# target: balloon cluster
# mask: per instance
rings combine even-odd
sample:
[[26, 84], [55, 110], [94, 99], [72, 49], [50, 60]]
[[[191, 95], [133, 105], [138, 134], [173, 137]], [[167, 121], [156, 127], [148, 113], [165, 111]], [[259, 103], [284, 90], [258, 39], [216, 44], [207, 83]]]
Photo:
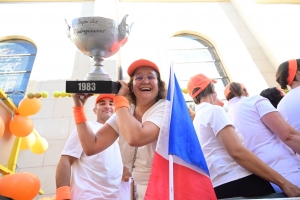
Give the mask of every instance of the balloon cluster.
[[31, 200], [35, 198], [38, 193], [40, 189], [40, 182], [39, 178], [35, 175], [31, 173], [27, 172], [21, 172], [19, 173], [6, 175], [1, 178], [0, 179], [0, 195], [11, 198], [17, 200]]
[[62, 97], [63, 98], [67, 97], [71, 97], [73, 95], [71, 93], [67, 93], [64, 91], [55, 91], [54, 90], [53, 95], [55, 98]]
[[15, 115], [10, 119], [9, 124], [9, 129], [12, 134], [16, 136], [21, 138], [21, 144], [20, 149], [22, 150], [30, 148], [31, 151], [36, 154], [40, 154], [45, 152], [48, 148], [48, 144], [47, 140], [43, 138], [34, 130], [34, 126], [32, 120], [27, 116], [30, 116], [36, 114], [40, 110], [42, 105], [40, 100], [38, 98], [34, 98], [30, 99], [28, 97], [24, 97], [20, 102]]
[[[27, 98], [30, 99], [31, 99], [38, 98], [36, 99], [43, 98], [47, 98], [49, 95], [49, 93], [45, 91], [41, 91], [43, 92], [29, 93], [27, 94]], [[64, 91], [54, 91], [53, 93], [53, 97], [57, 98], [60, 97], [64, 98], [67, 97], [71, 97], [72, 95], [71, 93], [67, 93]]]
[[27, 98], [29, 99], [38, 98], [42, 98], [40, 97], [44, 98], [47, 98], [49, 94], [47, 93], [49, 92], [44, 91], [43, 92], [29, 93], [27, 94]]
[[45, 152], [48, 148], [48, 141], [44, 138], [39, 135], [36, 131], [37, 130], [33, 129], [33, 133], [32, 131], [28, 136], [24, 137], [21, 138], [20, 149], [21, 150], [25, 150], [30, 149], [31, 151], [32, 152], [36, 154], [41, 154]]

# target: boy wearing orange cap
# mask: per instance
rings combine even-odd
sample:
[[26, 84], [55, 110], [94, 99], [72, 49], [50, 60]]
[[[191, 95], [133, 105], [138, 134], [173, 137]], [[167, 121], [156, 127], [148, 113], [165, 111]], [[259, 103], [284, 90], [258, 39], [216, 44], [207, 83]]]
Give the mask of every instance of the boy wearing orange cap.
[[[56, 170], [56, 186], [57, 184], [56, 200], [69, 199], [122, 199], [120, 189], [123, 170], [123, 166], [121, 158], [119, 146], [117, 142], [115, 142], [105, 150], [92, 156], [87, 156], [83, 150], [76, 129], [75, 129], [70, 136], [62, 152], [61, 157]], [[88, 122], [89, 127], [94, 133], [99, 130], [114, 112], [114, 106], [113, 102], [114, 96], [113, 94], [101, 94], [96, 98], [95, 107], [93, 110], [98, 120]]]

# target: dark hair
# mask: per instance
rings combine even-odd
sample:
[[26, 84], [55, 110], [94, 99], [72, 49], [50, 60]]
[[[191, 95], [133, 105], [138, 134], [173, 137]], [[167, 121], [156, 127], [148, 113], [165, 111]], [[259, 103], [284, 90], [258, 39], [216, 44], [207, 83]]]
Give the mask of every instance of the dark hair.
[[[276, 74], [276, 81], [278, 82], [282, 89], [287, 89], [287, 84], [288, 86], [287, 79], [289, 70], [288, 67], [288, 61], [284, 61], [286, 62], [281, 63], [278, 68]], [[300, 59], [296, 59], [297, 63], [297, 71], [300, 71]], [[294, 80], [292, 81], [298, 81], [295, 76]]]
[[[201, 98], [209, 95], [210, 94], [214, 93], [214, 85], [211, 81], [210, 84], [202, 91], [196, 96], [193, 99], [194, 103], [196, 104], [200, 104], [200, 102]], [[192, 94], [194, 94], [201, 88], [197, 87], [199, 88], [194, 88], [192, 92]]]
[[[161, 99], [165, 99], [166, 97], [167, 91], [165, 85], [166, 85], [164, 81], [161, 78], [160, 74], [155, 70], [157, 76], [158, 84], [158, 94], [156, 98], [156, 102], [160, 100]], [[135, 70], [130, 77], [130, 79], [128, 83], [127, 84], [129, 88], [129, 93], [127, 94], [127, 98], [129, 102], [135, 105], [136, 105], [136, 97], [134, 93], [132, 91], [134, 78], [135, 72]]]
[[231, 91], [226, 97], [226, 98], [228, 101], [233, 98], [236, 97], [241, 97], [243, 94], [243, 89], [240, 83], [234, 82], [229, 83], [230, 85], [229, 84], [230, 90]]
[[276, 87], [271, 87], [273, 88], [268, 88], [264, 90], [260, 93], [261, 96], [267, 98], [276, 109], [279, 102], [280, 102], [283, 97], [281, 93]]

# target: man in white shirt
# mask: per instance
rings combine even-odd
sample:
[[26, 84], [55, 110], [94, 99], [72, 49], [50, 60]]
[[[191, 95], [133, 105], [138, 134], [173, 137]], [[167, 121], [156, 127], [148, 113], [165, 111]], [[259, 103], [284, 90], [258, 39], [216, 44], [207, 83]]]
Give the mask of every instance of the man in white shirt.
[[[116, 200], [122, 199], [121, 182], [123, 170], [123, 166], [119, 146], [117, 141], [105, 150], [93, 156], [87, 156], [83, 150], [76, 129], [75, 129], [70, 136], [64, 147], [56, 172], [56, 184], [57, 188], [56, 193], [56, 200], [70, 199], [79, 200], [105, 199]], [[110, 117], [114, 111], [114, 106], [113, 102], [114, 96], [113, 94], [100, 94], [96, 100], [95, 107], [93, 110], [97, 117], [97, 121], [92, 121], [88, 123], [95, 134], [100, 128]]]

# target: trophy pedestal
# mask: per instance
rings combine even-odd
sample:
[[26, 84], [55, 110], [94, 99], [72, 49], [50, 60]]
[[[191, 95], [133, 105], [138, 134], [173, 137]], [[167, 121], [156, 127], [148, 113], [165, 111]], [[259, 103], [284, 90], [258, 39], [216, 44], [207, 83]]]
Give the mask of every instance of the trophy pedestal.
[[66, 92], [69, 93], [82, 93], [91, 94], [110, 93], [117, 94], [121, 86], [119, 82], [109, 81], [103, 81], [95, 80], [97, 81], [87, 80], [82, 80], [84, 81], [79, 80], [77, 81], [66, 81]]

